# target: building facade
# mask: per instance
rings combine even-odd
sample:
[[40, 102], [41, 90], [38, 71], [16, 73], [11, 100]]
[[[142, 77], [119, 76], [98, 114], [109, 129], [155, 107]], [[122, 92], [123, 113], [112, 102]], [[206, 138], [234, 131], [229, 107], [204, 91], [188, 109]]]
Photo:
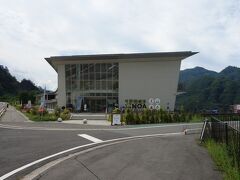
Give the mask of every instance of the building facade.
[[63, 107], [61, 106], [69, 107], [79, 112], [85, 111], [94, 112], [101, 112], [110, 111], [115, 107], [127, 107], [140, 109], [147, 107], [147, 108], [156, 109], [162, 108], [170, 111], [174, 110], [181, 60], [193, 55], [197, 52], [183, 51], [185, 52], [144, 53], [124, 54], [108, 54], [92, 55], [70, 56], [56, 56], [45, 58], [51, 66], [55, 69], [58, 74], [58, 87], [57, 100], [58, 106]]

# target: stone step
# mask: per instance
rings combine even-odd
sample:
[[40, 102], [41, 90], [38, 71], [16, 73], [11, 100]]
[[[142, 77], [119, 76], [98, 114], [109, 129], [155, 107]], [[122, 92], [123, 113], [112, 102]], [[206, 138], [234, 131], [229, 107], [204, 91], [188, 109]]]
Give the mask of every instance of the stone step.
[[107, 115], [105, 114], [82, 114], [78, 113], [80, 114], [71, 114], [71, 118], [69, 119], [74, 120], [81, 120], [85, 119], [90, 120], [107, 120]]

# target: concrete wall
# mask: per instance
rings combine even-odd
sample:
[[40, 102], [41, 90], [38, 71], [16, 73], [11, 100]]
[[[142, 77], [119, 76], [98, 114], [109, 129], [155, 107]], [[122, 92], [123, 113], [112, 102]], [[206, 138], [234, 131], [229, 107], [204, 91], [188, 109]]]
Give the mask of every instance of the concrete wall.
[[[170, 58], [166, 59], [157, 60], [155, 59], [151, 61], [147, 60], [133, 60], [135, 61], [123, 60], [119, 61], [119, 105], [121, 106], [125, 105], [125, 99], [135, 99], [140, 100], [145, 99], [147, 103], [146, 105], [149, 105], [148, 98], [160, 98], [161, 102], [161, 107], [166, 109], [169, 105], [170, 110], [174, 110], [178, 81], [181, 62], [181, 59], [175, 57], [171, 59]], [[66, 106], [66, 97], [65, 74], [65, 62], [61, 62], [61, 64], [57, 64], [58, 78], [58, 89], [57, 102], [58, 106]], [[77, 62], [80, 63], [85, 63], [83, 62]]]
[[174, 110], [176, 96], [177, 90], [178, 82], [181, 60], [175, 60], [167, 61], [167, 60], [144, 62], [124, 62], [119, 63], [119, 105], [121, 106], [125, 105], [125, 99], [145, 99], [148, 107], [149, 103], [149, 98], [160, 98], [161, 102], [161, 107], [166, 109], [169, 105], [170, 110]]
[[66, 88], [65, 83], [65, 66], [64, 64], [60, 64], [57, 66], [58, 76], [58, 84], [57, 99], [57, 104], [59, 107], [66, 106], [66, 90], [65, 86]]

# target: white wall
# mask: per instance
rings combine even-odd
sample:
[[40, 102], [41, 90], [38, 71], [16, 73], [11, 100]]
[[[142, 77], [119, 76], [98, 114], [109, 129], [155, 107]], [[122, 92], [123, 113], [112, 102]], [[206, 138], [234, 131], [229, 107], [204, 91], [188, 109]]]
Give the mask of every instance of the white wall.
[[125, 99], [145, 99], [148, 107], [149, 103], [148, 102], [149, 98], [160, 98], [161, 102], [161, 107], [166, 109], [168, 103], [170, 110], [174, 110], [178, 82], [181, 60], [177, 60], [165, 61], [167, 60], [144, 62], [127, 62], [119, 63], [119, 102], [120, 106], [125, 105]]
[[66, 106], [66, 90], [65, 86], [66, 88], [65, 83], [65, 65], [61, 64], [60, 63], [57, 67], [58, 75], [58, 84], [57, 99], [57, 104], [59, 107]]

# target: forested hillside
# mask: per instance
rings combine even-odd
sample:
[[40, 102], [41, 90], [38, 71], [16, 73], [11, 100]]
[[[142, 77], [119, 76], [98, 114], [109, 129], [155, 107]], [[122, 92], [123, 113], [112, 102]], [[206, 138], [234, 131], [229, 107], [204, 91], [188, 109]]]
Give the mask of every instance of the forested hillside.
[[25, 94], [25, 96], [29, 96], [27, 98], [34, 100], [33, 96], [37, 93], [39, 93], [40, 89], [37, 87], [35, 85], [31, 80], [28, 80], [24, 79], [20, 82], [18, 82], [16, 78], [10, 74], [8, 68], [1, 65], [0, 66], [0, 101], [4, 101], [8, 100], [12, 98], [17, 98]]
[[184, 91], [185, 93], [181, 95], [177, 96], [176, 104], [176, 108], [180, 108], [181, 105], [183, 105], [184, 109], [188, 111], [197, 111], [204, 110], [217, 109], [225, 112], [229, 110], [229, 106], [233, 104], [240, 104], [240, 68], [230, 66], [218, 73], [213, 71], [209, 71], [203, 68], [199, 67], [194, 68], [181, 71], [180, 75], [179, 84], [179, 91]]

